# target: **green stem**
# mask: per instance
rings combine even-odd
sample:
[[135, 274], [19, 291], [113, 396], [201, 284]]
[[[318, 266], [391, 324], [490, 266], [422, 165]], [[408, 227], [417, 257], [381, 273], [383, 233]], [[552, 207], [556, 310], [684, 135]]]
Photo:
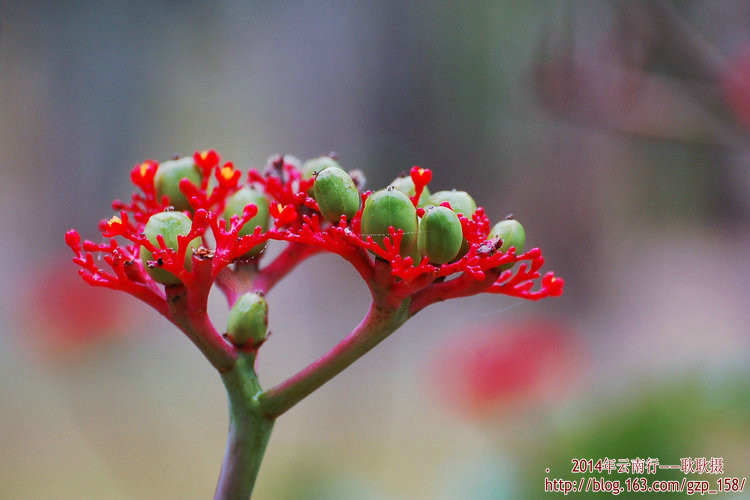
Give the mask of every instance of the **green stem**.
[[214, 498], [226, 500], [238, 500], [250, 498], [266, 447], [275, 421], [261, 413], [258, 407], [258, 396], [262, 391], [254, 369], [255, 353], [242, 353], [231, 370], [221, 374], [229, 399], [229, 431], [226, 451]]
[[393, 307], [373, 303], [360, 325], [328, 353], [285, 382], [266, 392], [261, 388], [254, 370], [255, 352], [239, 352], [233, 368], [220, 373], [229, 397], [230, 426], [226, 451], [214, 499], [230, 500], [250, 498], [268, 440], [276, 417], [286, 411], [343, 370], [387, 337], [409, 318], [409, 300], [407, 299]]
[[329, 352], [286, 381], [260, 395], [260, 407], [264, 414], [272, 418], [282, 414], [350, 365], [390, 335], [409, 318], [409, 300], [405, 300], [395, 308], [382, 307], [373, 303], [364, 319], [355, 329]]

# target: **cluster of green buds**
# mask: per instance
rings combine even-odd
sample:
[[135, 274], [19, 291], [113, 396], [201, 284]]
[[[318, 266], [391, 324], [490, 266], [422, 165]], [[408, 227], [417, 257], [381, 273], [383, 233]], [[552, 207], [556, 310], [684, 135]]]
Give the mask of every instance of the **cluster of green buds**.
[[[367, 196], [361, 216], [361, 235], [365, 238], [370, 238], [384, 249], [384, 240], [390, 237], [390, 229], [402, 231], [399, 251], [402, 257], [411, 257], [413, 262], [419, 262], [425, 257], [430, 264], [440, 265], [457, 260], [466, 255], [469, 249], [469, 242], [464, 236], [460, 216], [470, 220], [478, 208], [470, 193], [453, 189], [431, 193], [425, 184], [419, 193], [412, 176], [400, 175], [386, 187]], [[343, 215], [349, 221], [355, 216], [360, 206], [360, 195], [352, 178], [335, 160], [329, 157], [323, 157], [306, 162], [303, 168], [314, 180], [313, 193], [321, 214], [329, 222], [337, 224]], [[522, 253], [525, 243], [525, 233], [521, 224], [510, 216], [497, 224], [490, 230], [489, 239], [496, 241], [498, 252], [506, 252], [512, 248], [518, 253]], [[509, 269], [513, 263], [497, 266], [499, 270]]]
[[[484, 290], [533, 298], [559, 293], [562, 281], [548, 276], [541, 292], [530, 292], [525, 284], [536, 277], [542, 261], [539, 251], [524, 255], [525, 228], [511, 216], [490, 227], [489, 220], [467, 191], [443, 190], [431, 194], [427, 186], [432, 176], [430, 171], [416, 166], [381, 190], [362, 192], [364, 177], [359, 170], [345, 171], [334, 155], [316, 157], [303, 163], [293, 157], [281, 155], [270, 157], [262, 174], [252, 169], [244, 186], [239, 185], [240, 172], [230, 162], [220, 165], [218, 154], [206, 150], [188, 157], [177, 157], [161, 163], [150, 161], [135, 166], [130, 177], [142, 190], [129, 205], [118, 201], [112, 205], [121, 211], [102, 226], [104, 236], [122, 236], [134, 244], [124, 248], [86, 243], [83, 248], [106, 252], [116, 275], [106, 275], [82, 255], [77, 233], [71, 234], [69, 244], [78, 254], [76, 261], [86, 270], [81, 275], [92, 284], [126, 289], [153, 304], [162, 299], [146, 294], [139, 284], [146, 275], [155, 283], [171, 288], [196, 287], [196, 281], [203, 281], [203, 295], [214, 281], [233, 282], [221, 277], [242, 272], [242, 262], [257, 270], [269, 239], [288, 241], [290, 253], [306, 257], [322, 249], [336, 253], [352, 261], [372, 288], [372, 267], [382, 260], [391, 266], [391, 276], [403, 291], [422, 282], [461, 273], [481, 282], [489, 272], [504, 275], [519, 260], [530, 259], [523, 270], [511, 279], [492, 281]], [[283, 259], [266, 267], [267, 279], [257, 279], [259, 287], [230, 291], [228, 296], [232, 312], [226, 338], [236, 346], [259, 347], [265, 337], [265, 314], [257, 314], [261, 304], [267, 309], [262, 294], [280, 277], [271, 272], [288, 267]], [[212, 269], [202, 279], [194, 269], [196, 263], [205, 266], [204, 260], [210, 261]], [[375, 259], [364, 263], [355, 248], [365, 248]], [[132, 266], [139, 261], [142, 272]]]
[[459, 190], [442, 190], [431, 194], [427, 186], [433, 176], [429, 170], [414, 166], [408, 175], [399, 176], [383, 189], [363, 192], [364, 177], [359, 170], [345, 171], [334, 155], [317, 157], [302, 163], [294, 157], [279, 155], [270, 158], [263, 173], [250, 169], [245, 186], [238, 184], [241, 174], [230, 162], [220, 165], [218, 154], [211, 150], [159, 163], [147, 161], [134, 167], [131, 178], [144, 194], [134, 194], [131, 204], [115, 201], [112, 206], [121, 212], [102, 225], [104, 236], [123, 236], [134, 244], [126, 248], [88, 244], [89, 248], [112, 254], [113, 264], [128, 263], [128, 273], [107, 277], [79, 254], [85, 280], [103, 286], [126, 288], [123, 277], [138, 275], [126, 255], [136, 256], [144, 273], [157, 283], [168, 286], [190, 286], [195, 279], [193, 264], [196, 257], [213, 259], [213, 269], [208, 278], [209, 286], [227, 266], [246, 261], [257, 267], [269, 239], [312, 247], [304, 256], [323, 250], [334, 252], [350, 260], [354, 247], [362, 247], [375, 257], [375, 261], [384, 260], [392, 264], [392, 277], [408, 282], [422, 275], [430, 275], [434, 279], [462, 272], [482, 281], [487, 273], [508, 271], [518, 260], [527, 260], [525, 272], [503, 285], [494, 282], [492, 292], [526, 294], [525, 289], [515, 288], [519, 283], [537, 277], [535, 273], [542, 261], [538, 250], [524, 255], [525, 231], [518, 221], [510, 217], [490, 227], [489, 220], [470, 194]]

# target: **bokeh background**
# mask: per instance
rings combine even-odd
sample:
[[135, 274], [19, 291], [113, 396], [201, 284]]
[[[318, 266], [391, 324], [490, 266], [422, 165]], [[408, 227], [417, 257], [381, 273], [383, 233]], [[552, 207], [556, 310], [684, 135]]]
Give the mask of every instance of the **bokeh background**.
[[[62, 236], [72, 226], [94, 239], [98, 220], [111, 216], [110, 200], [129, 196], [128, 171], [138, 161], [214, 147], [240, 168], [261, 167], [272, 153], [289, 153], [305, 159], [335, 150], [346, 168], [363, 168], [370, 188], [381, 187], [416, 163], [434, 170], [433, 189], [459, 188], [469, 191], [494, 219], [513, 212], [527, 229], [527, 245], [542, 247], [549, 267], [567, 280], [565, 296], [536, 303], [485, 295], [436, 305], [420, 313], [383, 344], [278, 421], [255, 490], [259, 499], [485, 499], [541, 498], [545, 477], [571, 477], [571, 458], [658, 458], [662, 464], [679, 464], [681, 457], [724, 457], [725, 476], [750, 476], [750, 258], [750, 1], [397, 1], [379, 2], [17, 1], [0, 2], [0, 386], [0, 498], [209, 498], [223, 457], [226, 424], [225, 394], [218, 378], [196, 349], [161, 317], [133, 299], [80, 285]], [[273, 336], [263, 349], [259, 367], [263, 384], [273, 385], [317, 357], [356, 325], [369, 303], [366, 289], [346, 263], [334, 256], [317, 256], [295, 271], [269, 298]], [[227, 313], [220, 297], [211, 297], [211, 316], [221, 325]], [[682, 478], [663, 471], [650, 479]]]

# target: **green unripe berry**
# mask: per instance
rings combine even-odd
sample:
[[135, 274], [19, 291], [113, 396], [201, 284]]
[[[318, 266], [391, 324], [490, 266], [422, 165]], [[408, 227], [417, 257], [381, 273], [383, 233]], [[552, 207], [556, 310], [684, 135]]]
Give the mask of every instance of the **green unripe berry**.
[[[398, 177], [391, 182], [390, 185], [410, 198], [416, 195], [416, 190], [412, 177], [407, 175]], [[426, 185], [423, 190], [418, 203], [418, 207], [424, 207], [429, 203], [430, 191]]]
[[[515, 247], [515, 253], [519, 255], [523, 253], [525, 242], [525, 231], [522, 225], [516, 219], [506, 219], [497, 223], [490, 232], [488, 239], [501, 239], [502, 243], [498, 250], [504, 253], [511, 247]], [[504, 270], [512, 268], [514, 263], [502, 264], [496, 269], [500, 270]]]
[[[449, 191], [439, 191], [431, 195], [428, 202], [438, 206], [447, 201], [455, 213], [463, 215], [470, 220], [477, 208], [474, 200], [466, 191], [458, 191], [454, 189]], [[462, 257], [468, 252], [469, 244], [467, 240], [463, 238], [457, 257]]]
[[232, 343], [238, 346], [242, 346], [249, 343], [252, 346], [259, 346], [267, 337], [268, 310], [266, 301], [260, 293], [249, 292], [240, 296], [230, 310], [227, 327], [227, 334]]
[[[413, 265], [417, 265], [422, 261], [422, 256], [418, 249], [418, 245], [415, 244], [412, 249], [405, 253], [402, 250], [401, 254], [404, 258], [408, 256], [412, 257]], [[418, 239], [419, 229], [421, 226], [421, 218], [417, 216], [417, 237]]]
[[185, 157], [175, 160], [165, 161], [160, 164], [154, 177], [154, 183], [157, 199], [160, 200], [166, 194], [172, 206], [177, 210], [182, 211], [191, 209], [187, 197], [179, 190], [179, 184], [181, 179], [186, 178], [193, 184], [197, 186], [201, 186], [202, 176], [201, 172], [196, 165], [192, 157]]
[[454, 189], [449, 191], [447, 190], [436, 192], [429, 197], [429, 203], [438, 206], [445, 202], [448, 202], [455, 213], [464, 215], [468, 219], [470, 220], [477, 208], [475, 201], [466, 191], [458, 191]]
[[[402, 258], [411, 257], [412, 259], [413, 265], [419, 265], [422, 259], [422, 254], [421, 256], [416, 243], [411, 249], [407, 251], [401, 250], [400, 254]], [[421, 218], [417, 217], [417, 238], [418, 235]]]
[[[269, 229], [270, 220], [269, 203], [263, 193], [255, 189], [246, 186], [236, 192], [228, 198], [222, 217], [226, 220], [228, 226], [230, 219], [233, 215], [242, 216], [244, 209], [247, 205], [252, 204], [257, 207], [257, 214], [246, 223], [239, 232], [238, 236], [244, 236], [253, 233], [258, 225], [264, 233]], [[266, 244], [262, 243], [251, 248], [244, 256], [251, 257], [259, 255], [265, 248]]]
[[417, 243], [418, 252], [422, 256], [427, 256], [431, 263], [440, 265], [450, 261], [458, 254], [463, 238], [463, 234], [461, 224], [455, 212], [443, 206], [434, 206], [428, 208], [423, 216], [419, 227]]
[[367, 199], [363, 211], [361, 223], [362, 237], [371, 236], [382, 248], [384, 237], [389, 236], [388, 227], [393, 226], [395, 230], [403, 229], [404, 233], [401, 241], [400, 252], [404, 257], [409, 254], [416, 244], [418, 225], [416, 210], [410, 199], [402, 192], [391, 187], [374, 193]]
[[301, 170], [304, 179], [310, 179], [314, 177], [316, 173], [320, 172], [327, 167], [332, 167], [341, 168], [340, 164], [336, 160], [329, 156], [324, 156], [316, 158], [308, 160], [302, 165]]
[[412, 258], [413, 265], [419, 265], [422, 259], [422, 255], [420, 254], [418, 250], [417, 245], [415, 245], [409, 252], [405, 254], [401, 252], [403, 258], [410, 257]]
[[[144, 229], [145, 236], [155, 247], [159, 248], [157, 236], [162, 235], [165, 245], [175, 252], [179, 251], [177, 237], [186, 235], [191, 231], [192, 221], [182, 212], [167, 211], [155, 214], [150, 217]], [[174, 285], [182, 283], [174, 274], [157, 266], [149, 267], [147, 263], [154, 260], [152, 252], [141, 245], [140, 252], [140, 257], [145, 270], [155, 281], [167, 285]], [[201, 243], [201, 239], [196, 237], [189, 244], [185, 256], [184, 266], [189, 272], [192, 268], [192, 253]]]
[[360, 199], [359, 193], [351, 177], [342, 169], [329, 165], [317, 173], [313, 187], [314, 194], [321, 213], [325, 219], [332, 223], [339, 222], [341, 215], [345, 215], [349, 221], [356, 213], [359, 207]]

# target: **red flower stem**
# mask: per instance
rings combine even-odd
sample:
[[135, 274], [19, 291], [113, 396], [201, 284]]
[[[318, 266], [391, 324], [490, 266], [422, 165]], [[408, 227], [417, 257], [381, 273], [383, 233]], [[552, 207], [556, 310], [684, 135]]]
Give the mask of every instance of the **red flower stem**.
[[453, 298], [468, 296], [480, 293], [490, 287], [497, 280], [499, 273], [488, 271], [484, 280], [478, 282], [468, 275], [464, 274], [454, 279], [448, 281], [433, 283], [415, 294], [409, 308], [409, 314], [413, 316], [418, 312], [431, 304]]
[[256, 275], [257, 271], [254, 264], [248, 263], [237, 264], [235, 271], [229, 268], [221, 269], [216, 278], [215, 283], [224, 295], [230, 308], [234, 305], [241, 289], [245, 288], [244, 281], [250, 281]]
[[169, 312], [165, 297], [162, 291], [155, 287], [138, 283], [131, 286], [128, 291], [132, 295], [138, 299], [154, 308], [156, 311], [169, 319]]
[[299, 264], [311, 256], [321, 252], [323, 249], [314, 246], [298, 243], [289, 243], [287, 247], [269, 264], [260, 271], [252, 282], [251, 289], [242, 291], [254, 291], [261, 292], [265, 294], [271, 290], [275, 284]]
[[342, 371], [390, 335], [409, 318], [408, 307], [409, 301], [405, 300], [396, 308], [385, 308], [372, 303], [365, 317], [355, 329], [326, 354], [284, 382], [262, 393], [259, 400], [260, 408], [264, 415], [270, 418], [274, 418], [282, 414]]
[[401, 299], [411, 295], [413, 295], [434, 283], [436, 279], [434, 275], [426, 273], [417, 277], [410, 282], [406, 283], [402, 281], [396, 283], [392, 286], [390, 291], [392, 295]]
[[215, 283], [223, 292], [231, 309], [240, 294], [251, 291], [267, 293], [296, 266], [311, 256], [324, 251], [320, 248], [291, 242], [271, 263], [262, 270], [258, 270], [257, 261], [239, 262], [235, 264], [235, 269], [224, 268], [217, 276]]
[[229, 372], [237, 362], [237, 351], [223, 339], [221, 335], [216, 331], [207, 314], [206, 301], [204, 300], [197, 306], [183, 286], [171, 286], [166, 288], [167, 302], [169, 306], [169, 313], [168, 318], [185, 333], [188, 338], [194, 343], [213, 366], [221, 373]]
[[215, 493], [214, 500], [234, 500], [250, 498], [261, 463], [275, 420], [262, 414], [258, 407], [258, 396], [262, 390], [258, 382], [254, 367], [255, 353], [241, 353], [233, 369], [221, 375], [228, 394], [229, 404], [229, 431], [225, 455]]
[[363, 247], [355, 247], [349, 256], [344, 256], [352, 265], [366, 283], [371, 287], [370, 283], [374, 280], [375, 273], [374, 264]]

